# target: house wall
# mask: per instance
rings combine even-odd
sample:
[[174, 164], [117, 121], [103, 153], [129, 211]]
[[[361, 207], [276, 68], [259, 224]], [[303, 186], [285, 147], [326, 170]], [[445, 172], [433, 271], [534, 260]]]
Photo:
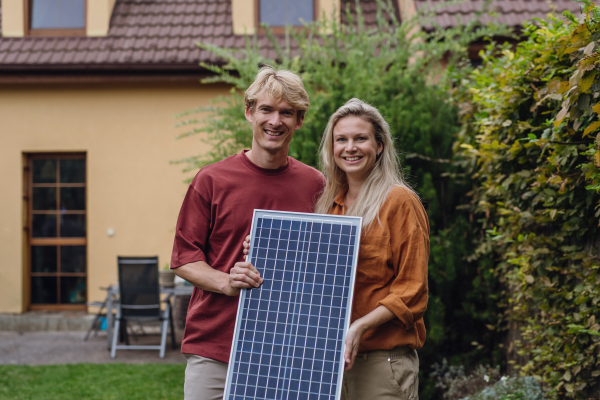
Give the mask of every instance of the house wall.
[[23, 0], [0, 0], [2, 16], [2, 36], [7, 37], [20, 37], [24, 36], [25, 26], [24, 5]]
[[[187, 187], [182, 181], [193, 176], [194, 172], [182, 173], [182, 166], [169, 164], [173, 160], [207, 151], [207, 145], [199, 141], [198, 136], [179, 140], [174, 139], [184, 128], [174, 128], [174, 115], [190, 108], [207, 105], [210, 100], [229, 91], [226, 85], [202, 85], [196, 83], [150, 84], [105, 84], [55, 85], [0, 85], [0, 261], [0, 312], [18, 313], [26, 311], [26, 243], [23, 229], [26, 212], [23, 198], [25, 154], [39, 152], [86, 152], [87, 158], [88, 301], [102, 299], [105, 294], [99, 287], [117, 283], [116, 256], [158, 255], [161, 266], [169, 262], [178, 211]], [[113, 238], [107, 235], [108, 228], [115, 229]]]

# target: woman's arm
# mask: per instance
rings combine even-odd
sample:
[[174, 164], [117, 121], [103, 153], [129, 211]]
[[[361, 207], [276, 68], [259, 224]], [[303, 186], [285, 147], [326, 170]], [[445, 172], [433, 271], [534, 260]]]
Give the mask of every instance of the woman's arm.
[[350, 327], [346, 336], [345, 343], [345, 351], [344, 355], [346, 367], [344, 368], [347, 370], [351, 369], [354, 363], [358, 350], [362, 336], [367, 330], [371, 329], [391, 320], [395, 318], [395, 316], [389, 309], [381, 305], [377, 307], [377, 308], [361, 318], [355, 321]]

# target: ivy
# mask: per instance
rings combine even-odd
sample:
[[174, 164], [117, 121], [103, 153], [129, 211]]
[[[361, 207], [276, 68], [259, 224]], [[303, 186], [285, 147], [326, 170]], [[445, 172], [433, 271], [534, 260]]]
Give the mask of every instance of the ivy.
[[456, 75], [453, 97], [461, 109], [462, 128], [454, 150], [473, 180], [469, 203], [464, 205], [479, 217], [476, 228], [481, 232], [478, 248], [471, 258], [475, 260], [491, 256], [497, 261], [488, 269], [505, 287], [501, 302], [506, 309], [506, 320], [520, 322], [522, 339], [517, 343], [519, 354], [529, 359], [520, 369], [522, 374], [536, 377], [553, 398], [596, 398], [599, 390], [600, 362], [600, 275], [599, 243], [600, 189], [600, 47], [600, 8], [585, 2], [583, 15], [577, 17], [567, 12], [564, 20], [556, 18], [524, 26], [526, 40], [514, 49], [506, 46], [487, 49], [482, 67], [466, 76]]

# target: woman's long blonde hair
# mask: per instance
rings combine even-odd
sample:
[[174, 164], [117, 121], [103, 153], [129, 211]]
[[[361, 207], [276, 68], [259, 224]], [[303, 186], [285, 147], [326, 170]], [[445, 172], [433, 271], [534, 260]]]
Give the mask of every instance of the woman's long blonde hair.
[[333, 145], [333, 131], [337, 123], [342, 119], [348, 116], [356, 116], [372, 124], [376, 142], [383, 144], [383, 150], [379, 155], [372, 170], [361, 188], [358, 196], [354, 203], [346, 210], [346, 215], [359, 216], [363, 218], [362, 224], [365, 231], [375, 219], [379, 219], [379, 211], [384, 203], [389, 192], [396, 186], [406, 187], [412, 190], [403, 179], [389, 126], [378, 110], [374, 107], [356, 98], [352, 98], [331, 115], [320, 145], [320, 167], [328, 182], [323, 193], [317, 202], [315, 212], [324, 214], [329, 213], [337, 196], [348, 184], [346, 173], [338, 167], [334, 160]]

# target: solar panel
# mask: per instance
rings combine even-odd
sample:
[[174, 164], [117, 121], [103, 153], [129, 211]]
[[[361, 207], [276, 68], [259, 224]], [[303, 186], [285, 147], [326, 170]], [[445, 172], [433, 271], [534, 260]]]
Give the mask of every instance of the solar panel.
[[260, 288], [241, 291], [224, 396], [225, 400], [258, 399], [294, 400], [307, 399], [340, 399], [344, 364], [343, 354], [345, 334], [349, 325], [362, 218], [302, 213], [254, 210], [248, 259], [259, 271], [264, 280]]

